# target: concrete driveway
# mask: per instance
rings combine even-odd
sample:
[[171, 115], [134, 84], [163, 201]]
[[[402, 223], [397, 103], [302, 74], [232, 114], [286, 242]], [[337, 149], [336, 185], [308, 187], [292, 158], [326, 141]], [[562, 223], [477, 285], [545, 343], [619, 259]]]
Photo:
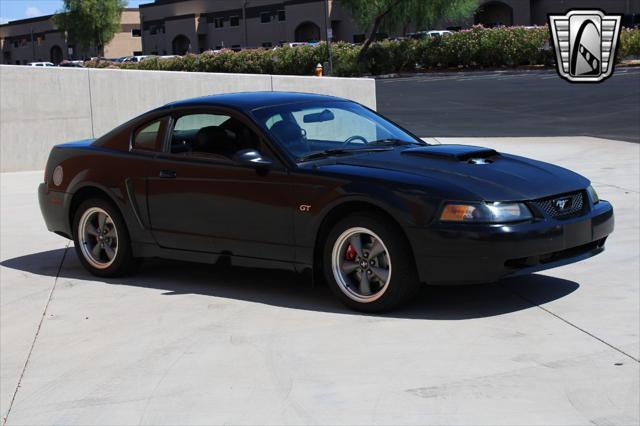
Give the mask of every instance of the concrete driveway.
[[36, 187], [42, 178], [42, 172], [1, 174], [0, 332], [1, 378], [1, 410], [8, 424], [446, 424], [560, 424], [639, 424], [640, 230], [640, 145], [589, 138], [462, 140], [561, 164], [587, 175], [603, 197], [616, 207], [616, 228], [602, 256], [532, 276], [487, 285], [425, 289], [411, 306], [389, 315], [369, 316], [347, 311], [323, 288], [313, 288], [289, 273], [250, 270], [154, 260], [146, 262], [136, 276], [99, 281], [82, 269], [69, 242], [46, 231], [36, 201]]

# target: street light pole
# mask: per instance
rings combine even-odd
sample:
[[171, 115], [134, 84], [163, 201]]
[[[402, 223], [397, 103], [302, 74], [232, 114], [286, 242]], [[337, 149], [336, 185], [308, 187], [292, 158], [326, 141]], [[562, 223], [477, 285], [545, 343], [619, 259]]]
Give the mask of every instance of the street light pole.
[[244, 49], [248, 48], [248, 42], [247, 25], [246, 12], [246, 8], [248, 1], [244, 0], [242, 4], [242, 15], [244, 31], [243, 37], [244, 39]]
[[325, 23], [326, 37], [328, 53], [329, 65], [328, 75], [332, 75], [333, 66], [332, 61], [331, 39], [333, 36], [332, 29], [330, 26], [330, 20], [329, 13], [328, 0], [324, 0], [325, 12]]
[[32, 54], [33, 58], [32, 61], [36, 61], [36, 49], [34, 37], [34, 31], [32, 26], [31, 29], [31, 36], [32, 50]]

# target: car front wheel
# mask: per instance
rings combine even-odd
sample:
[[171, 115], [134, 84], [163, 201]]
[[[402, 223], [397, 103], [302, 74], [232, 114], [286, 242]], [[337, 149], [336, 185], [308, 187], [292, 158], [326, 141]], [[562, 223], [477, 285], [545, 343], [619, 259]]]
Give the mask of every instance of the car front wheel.
[[366, 312], [381, 312], [390, 310], [411, 299], [419, 288], [414, 258], [401, 230], [396, 224], [375, 215], [363, 214], [354, 214], [340, 221], [331, 231], [326, 242], [324, 252], [324, 266], [325, 276], [334, 293], [346, 304], [352, 308]]
[[76, 252], [83, 266], [94, 275], [105, 277], [111, 277], [121, 275], [131, 271], [136, 262], [132, 255], [130, 242], [126, 226], [119, 212], [111, 203], [99, 198], [95, 198], [84, 201], [78, 208], [74, 216], [74, 241]]

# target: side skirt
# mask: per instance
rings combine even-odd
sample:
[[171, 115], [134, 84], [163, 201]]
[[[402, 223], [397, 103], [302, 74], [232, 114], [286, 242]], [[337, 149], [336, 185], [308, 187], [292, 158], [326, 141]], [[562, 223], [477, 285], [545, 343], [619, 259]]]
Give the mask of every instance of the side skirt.
[[160, 258], [191, 262], [211, 264], [223, 264], [235, 266], [255, 268], [274, 269], [302, 272], [311, 268], [311, 265], [298, 263], [257, 258], [215, 253], [163, 248], [153, 244], [132, 242], [132, 248], [134, 257], [147, 258]]

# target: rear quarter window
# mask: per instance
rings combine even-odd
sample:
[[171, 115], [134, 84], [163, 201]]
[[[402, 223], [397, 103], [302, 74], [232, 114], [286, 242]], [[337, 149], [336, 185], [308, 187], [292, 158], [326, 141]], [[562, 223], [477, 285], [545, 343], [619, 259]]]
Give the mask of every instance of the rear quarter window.
[[162, 120], [158, 120], [143, 127], [136, 131], [132, 143], [132, 148], [141, 150], [150, 151], [156, 151], [157, 149], [161, 126]]

